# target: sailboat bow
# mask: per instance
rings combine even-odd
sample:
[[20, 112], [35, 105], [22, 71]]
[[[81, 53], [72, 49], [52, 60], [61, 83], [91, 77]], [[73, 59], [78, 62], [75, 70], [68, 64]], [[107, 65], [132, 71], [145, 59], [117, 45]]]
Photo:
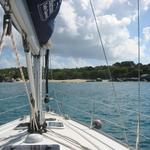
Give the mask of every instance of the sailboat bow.
[[[92, 150], [129, 150], [129, 147], [119, 142], [115, 139], [106, 135], [102, 132], [98, 132], [92, 128], [88, 127], [70, 119], [52, 112], [45, 113], [43, 110], [43, 102], [48, 103], [49, 99], [48, 94], [48, 78], [49, 50], [51, 45], [50, 40], [54, 30], [54, 22], [57, 15], [60, 9], [61, 4], [63, 0], [0, 0], [0, 4], [1, 4], [5, 12], [4, 23], [4, 30], [6, 29], [5, 35], [10, 35], [12, 38], [11, 23], [18, 30], [22, 37], [23, 41], [24, 50], [26, 58], [28, 74], [29, 79], [30, 91], [25, 83], [30, 106], [30, 115], [25, 118], [19, 119], [16, 120], [0, 127], [0, 136], [2, 137], [2, 141], [0, 141], [1, 146], [0, 149], [5, 150], [15, 149], [17, 150], [21, 149], [26, 150], [30, 149], [51, 150], [75, 150], [79, 149]], [[45, 58], [45, 79], [46, 77], [45, 93], [43, 93], [43, 78], [42, 80], [43, 72], [43, 58]], [[22, 74], [23, 74], [22, 70], [20, 69]], [[15, 42], [14, 47], [15, 49]]]

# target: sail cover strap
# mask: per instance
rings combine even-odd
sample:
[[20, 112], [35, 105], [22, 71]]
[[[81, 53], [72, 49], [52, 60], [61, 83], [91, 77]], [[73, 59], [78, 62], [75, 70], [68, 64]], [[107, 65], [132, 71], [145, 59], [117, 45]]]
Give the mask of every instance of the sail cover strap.
[[54, 28], [54, 22], [55, 18], [57, 15], [59, 11], [62, 0], [26, 0], [31, 16], [35, 29], [40, 45], [42, 46], [47, 43], [51, 36], [53, 32]]
[[45, 95], [46, 93], [45, 97], [44, 102], [47, 103], [49, 102], [48, 91], [48, 78], [49, 64], [49, 49], [46, 50], [45, 61]]

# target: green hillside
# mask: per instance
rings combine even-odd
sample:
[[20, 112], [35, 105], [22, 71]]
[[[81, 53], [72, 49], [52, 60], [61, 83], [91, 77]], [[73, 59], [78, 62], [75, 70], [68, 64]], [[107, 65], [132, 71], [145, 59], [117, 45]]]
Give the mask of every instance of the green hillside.
[[[52, 72], [52, 77], [51, 74], [51, 70], [49, 70], [49, 79], [61, 80], [72, 79], [82, 79], [95, 80], [99, 79], [106, 80], [110, 80], [110, 74], [107, 66], [99, 66], [93, 67], [89, 66], [87, 67], [77, 68], [67, 69], [69, 68], [59, 69], [53, 69]], [[125, 61], [123, 62], [118, 62], [110, 66], [109, 66], [112, 78], [112, 80], [117, 81], [136, 81], [138, 76], [138, 65], [131, 61]], [[17, 68], [11, 68], [7, 69], [1, 69], [0, 72], [0, 81], [6, 81], [10, 79], [11, 80], [12, 78], [16, 80], [17, 79], [21, 78], [20, 75], [19, 69]], [[141, 80], [150, 81], [150, 64], [145, 65], [141, 64], [140, 63], [141, 73]], [[24, 67], [23, 66], [24, 75], [25, 73], [25, 78], [28, 79], [27, 69]]]

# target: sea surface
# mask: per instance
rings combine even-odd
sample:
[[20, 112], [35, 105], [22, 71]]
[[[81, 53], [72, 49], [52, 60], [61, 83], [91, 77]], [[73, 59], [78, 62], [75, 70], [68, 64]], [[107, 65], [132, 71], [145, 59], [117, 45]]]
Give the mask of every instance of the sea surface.
[[[87, 82], [83, 83], [49, 83], [49, 95], [52, 99], [49, 103], [49, 108], [58, 113], [68, 115], [72, 118], [89, 126], [91, 122], [91, 116], [96, 119], [100, 119], [103, 123], [102, 126], [101, 131], [106, 133], [131, 146], [131, 147], [135, 147], [137, 122], [139, 105], [138, 96], [138, 82], [114, 82], [113, 85], [109, 82]], [[0, 125], [28, 114], [29, 112], [29, 108], [24, 86], [23, 83], [0, 83]], [[140, 146], [141, 150], [150, 150], [150, 82], [141, 82], [140, 107], [141, 113], [140, 118]]]

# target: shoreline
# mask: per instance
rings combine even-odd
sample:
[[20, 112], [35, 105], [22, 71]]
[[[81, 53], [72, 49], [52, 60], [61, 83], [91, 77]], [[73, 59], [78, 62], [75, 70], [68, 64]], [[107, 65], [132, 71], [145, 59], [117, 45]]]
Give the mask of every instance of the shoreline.
[[48, 80], [48, 82], [53, 83], [84, 83], [89, 81], [85, 79], [68, 79], [66, 80]]
[[[104, 83], [109, 82], [111, 82], [108, 80], [104, 80], [98, 81], [90, 79], [70, 79], [60, 80], [56, 80], [52, 79], [54, 80], [48, 80], [49, 83], [79, 83], [94, 82], [104, 82], [102, 83], [106, 82]], [[19, 81], [6, 81], [0, 82], [1, 83], [23, 83], [23, 81], [21, 80]], [[133, 80], [124, 80], [126, 81], [120, 80], [122, 81], [112, 81], [113, 82], [137, 82], [139, 81]], [[140, 81], [143, 82], [150, 82], [148, 81]], [[30, 80], [25, 81], [28, 83], [29, 81]]]

